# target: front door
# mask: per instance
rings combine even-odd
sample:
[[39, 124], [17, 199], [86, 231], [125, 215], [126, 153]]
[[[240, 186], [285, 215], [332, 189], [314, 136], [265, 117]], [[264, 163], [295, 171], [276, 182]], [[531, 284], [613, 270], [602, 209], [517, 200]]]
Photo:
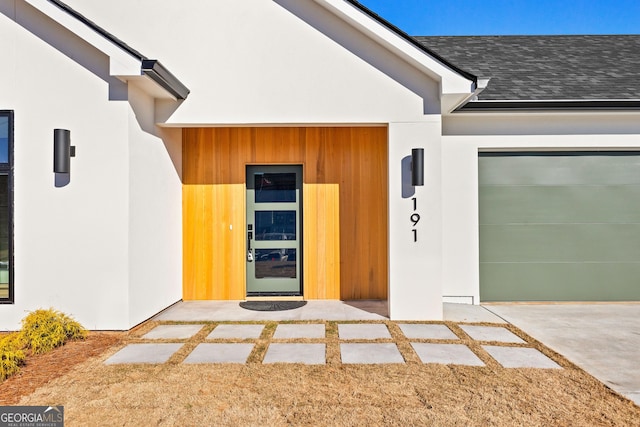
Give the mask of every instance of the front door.
[[246, 199], [247, 213], [247, 246], [246, 263], [248, 296], [269, 295], [302, 295], [301, 266], [301, 252], [302, 226], [301, 222], [302, 166], [297, 165], [261, 166], [252, 165], [247, 167], [246, 183], [247, 189]]

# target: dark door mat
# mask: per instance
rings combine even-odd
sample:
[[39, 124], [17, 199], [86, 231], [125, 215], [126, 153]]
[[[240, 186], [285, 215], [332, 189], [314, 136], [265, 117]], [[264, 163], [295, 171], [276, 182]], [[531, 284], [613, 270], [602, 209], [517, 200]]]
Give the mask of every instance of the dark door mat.
[[239, 304], [242, 308], [255, 311], [282, 311], [296, 309], [302, 307], [307, 304], [307, 301], [244, 301]]

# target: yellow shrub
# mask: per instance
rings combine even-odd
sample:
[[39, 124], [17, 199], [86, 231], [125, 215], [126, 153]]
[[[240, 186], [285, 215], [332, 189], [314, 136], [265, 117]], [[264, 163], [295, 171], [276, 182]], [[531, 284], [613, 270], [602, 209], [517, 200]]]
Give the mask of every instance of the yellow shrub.
[[20, 333], [16, 332], [4, 336], [0, 340], [0, 380], [3, 380], [15, 373], [19, 370], [19, 367], [25, 359], [25, 355], [22, 349], [24, 344]]
[[33, 311], [22, 320], [22, 325], [21, 336], [25, 343], [26, 347], [31, 349], [33, 353], [44, 353], [51, 350], [56, 347], [64, 344], [67, 339], [82, 339], [86, 337], [87, 331], [76, 321], [65, 314], [51, 308], [47, 310], [41, 309]]

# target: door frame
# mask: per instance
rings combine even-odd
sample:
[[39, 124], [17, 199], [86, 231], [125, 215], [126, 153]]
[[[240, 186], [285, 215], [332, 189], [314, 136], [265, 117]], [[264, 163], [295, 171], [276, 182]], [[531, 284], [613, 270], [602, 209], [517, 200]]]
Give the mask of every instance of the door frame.
[[[304, 297], [304, 250], [303, 252], [304, 220], [303, 204], [304, 196], [303, 192], [304, 182], [304, 165], [301, 163], [246, 163], [245, 168], [245, 218], [247, 221], [245, 224], [245, 248], [244, 252], [245, 256], [245, 298], [260, 297]], [[295, 174], [300, 176], [295, 179], [299, 184], [297, 206], [298, 218], [296, 242], [297, 241], [296, 255], [298, 288], [298, 291], [249, 291], [249, 271], [247, 259], [249, 250], [247, 245], [249, 244], [248, 234], [251, 230], [248, 230], [249, 222], [248, 223], [249, 205], [247, 198], [249, 187], [248, 178], [251, 168], [263, 168], [272, 170], [277, 174], [277, 169], [284, 168], [295, 169]], [[250, 241], [255, 243], [255, 220], [253, 226], [254, 239]]]

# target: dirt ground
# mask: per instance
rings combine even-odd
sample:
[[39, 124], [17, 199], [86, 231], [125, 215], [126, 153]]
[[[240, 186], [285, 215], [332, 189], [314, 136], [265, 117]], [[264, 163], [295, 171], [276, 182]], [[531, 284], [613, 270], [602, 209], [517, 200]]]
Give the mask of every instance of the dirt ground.
[[[193, 345], [187, 340], [184, 353], [161, 365], [104, 365], [103, 361], [128, 342], [139, 342], [141, 334], [156, 325], [150, 324], [140, 330], [127, 333], [91, 333], [86, 341], [70, 343], [47, 355], [31, 358], [19, 374], [0, 384], [0, 403], [4, 405], [64, 405], [66, 425], [114, 426], [167, 425], [274, 426], [287, 425], [332, 426], [487, 425], [510, 426], [640, 426], [640, 409], [558, 355], [518, 331], [520, 336], [552, 358], [564, 368], [559, 370], [529, 369], [506, 369], [485, 359], [486, 367], [473, 367], [423, 364], [411, 358], [403, 365], [342, 365], [336, 357], [337, 339], [327, 336], [327, 366], [263, 365], [255, 354], [246, 365], [187, 365], [179, 363]], [[264, 351], [268, 343], [258, 340], [256, 348]]]
[[31, 393], [48, 382], [65, 374], [78, 365], [93, 357], [100, 355], [113, 346], [119, 344], [126, 334], [120, 333], [101, 333], [91, 332], [86, 340], [72, 341], [48, 353], [39, 355], [29, 355], [25, 364], [17, 374], [0, 383], [0, 405], [15, 405], [22, 397]]

